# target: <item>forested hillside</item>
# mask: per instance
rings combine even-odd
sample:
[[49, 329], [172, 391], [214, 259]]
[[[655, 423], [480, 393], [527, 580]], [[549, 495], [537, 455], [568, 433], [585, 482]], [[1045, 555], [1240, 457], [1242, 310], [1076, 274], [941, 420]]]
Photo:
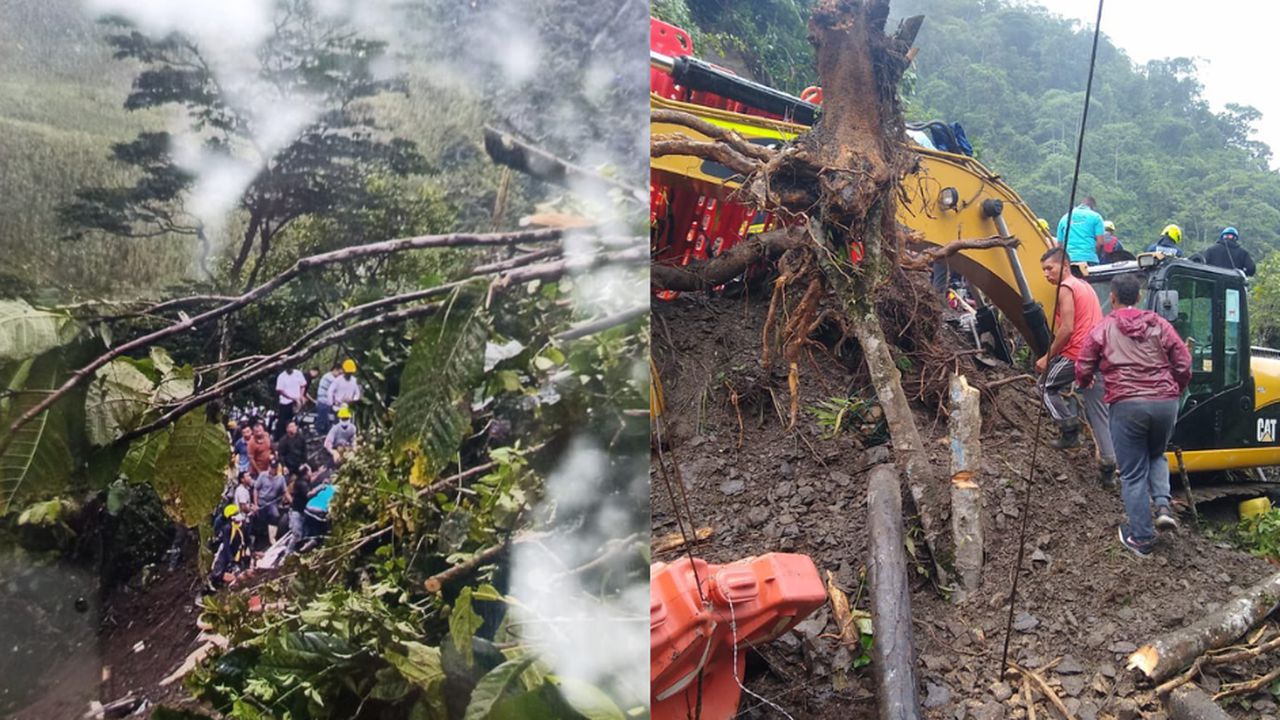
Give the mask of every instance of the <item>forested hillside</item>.
[[[1105, 16], [1080, 183], [1081, 193], [1094, 195], [1104, 216], [1116, 222], [1119, 235], [1131, 245], [1151, 243], [1169, 221], [1182, 225], [1192, 251], [1212, 243], [1223, 225], [1239, 227], [1244, 245], [1260, 258], [1280, 246], [1280, 176], [1267, 169], [1271, 150], [1251, 137], [1258, 114], [1245, 97], [1218, 113], [1204, 101], [1193, 60], [1175, 57], [1138, 66], [1105, 38]], [[1007, 178], [1037, 213], [1055, 223], [1066, 208], [1089, 57], [1091, 30], [1034, 6], [1017, 6], [1004, 0], [900, 0], [892, 5], [896, 16], [926, 15], [913, 75], [906, 79], [910, 119], [943, 119], [962, 123], [984, 163]], [[726, 3], [719, 0], [657, 0], [654, 12], [678, 24], [696, 25], [695, 46], [713, 60], [717, 50], [727, 53], [727, 63], [794, 93], [814, 80], [812, 54], [805, 39], [809, 0], [759, 0], [749, 3]]]

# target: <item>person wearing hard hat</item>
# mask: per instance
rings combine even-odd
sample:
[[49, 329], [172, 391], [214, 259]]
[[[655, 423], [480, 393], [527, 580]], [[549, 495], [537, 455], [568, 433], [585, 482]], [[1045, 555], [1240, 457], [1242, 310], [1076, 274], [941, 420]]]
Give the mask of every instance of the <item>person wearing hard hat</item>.
[[1102, 245], [1099, 250], [1100, 262], [1104, 264], [1116, 262], [1122, 259], [1132, 259], [1132, 256], [1127, 253], [1115, 233], [1115, 223], [1107, 219], [1104, 223], [1104, 232]]
[[247, 518], [235, 503], [225, 507], [224, 516], [228, 522], [223, 526], [219, 540], [218, 548], [209, 577], [209, 585], [216, 587], [231, 582], [235, 576], [245, 569], [249, 556], [244, 529]]
[[1219, 235], [1216, 243], [1205, 251], [1203, 255], [1206, 264], [1224, 268], [1238, 270], [1248, 276], [1253, 276], [1256, 271], [1256, 265], [1249, 252], [1238, 244], [1239, 234], [1235, 227], [1226, 227]]
[[1048, 221], [1044, 218], [1038, 217], [1036, 221], [1037, 226], [1045, 237], [1049, 238], [1053, 238], [1054, 234]]
[[1182, 232], [1179, 226], [1175, 224], [1169, 224], [1162, 231], [1161, 237], [1157, 241], [1146, 248], [1146, 252], [1158, 252], [1170, 256], [1179, 257], [1183, 254], [1180, 245], [1182, 238]]
[[341, 363], [342, 375], [333, 379], [328, 387], [328, 403], [330, 407], [337, 408], [347, 406], [360, 400], [362, 393], [358, 382], [354, 376], [357, 370], [357, 366], [354, 360], [348, 358]]
[[329, 400], [330, 389], [333, 381], [342, 376], [342, 368], [340, 364], [334, 364], [328, 373], [324, 374], [319, 380], [315, 394], [316, 406], [315, 431], [321, 436], [326, 436], [335, 419], [333, 407]]
[[355, 451], [357, 431], [351, 420], [351, 409], [345, 405], [340, 407], [337, 413], [338, 421], [330, 430], [323, 445], [331, 454], [336, 465], [341, 463], [345, 456]]

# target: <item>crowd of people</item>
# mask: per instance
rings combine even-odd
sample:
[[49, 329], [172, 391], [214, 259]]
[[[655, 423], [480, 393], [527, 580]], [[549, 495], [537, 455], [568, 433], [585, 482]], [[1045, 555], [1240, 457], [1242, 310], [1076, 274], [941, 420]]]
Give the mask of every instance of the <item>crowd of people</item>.
[[[328, 510], [335, 491], [333, 474], [357, 447], [357, 432], [350, 407], [362, 398], [355, 361], [348, 359], [322, 375], [316, 367], [307, 373], [288, 367], [277, 376], [275, 390], [278, 401], [271, 409], [241, 408], [227, 423], [230, 459], [226, 486], [214, 515], [211, 548], [216, 552], [208, 583], [213, 588], [234, 582], [244, 573], [259, 567], [274, 567], [288, 554], [306, 551], [322, 541], [329, 529]], [[314, 408], [309, 428], [304, 425], [304, 410]], [[310, 438], [323, 439], [321, 448], [312, 449]]]

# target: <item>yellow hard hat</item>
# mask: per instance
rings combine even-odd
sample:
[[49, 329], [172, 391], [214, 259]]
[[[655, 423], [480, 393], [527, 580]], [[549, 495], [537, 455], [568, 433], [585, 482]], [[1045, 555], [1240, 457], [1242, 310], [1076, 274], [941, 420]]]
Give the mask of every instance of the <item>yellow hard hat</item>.
[[1108, 220], [1104, 222], [1104, 230], [1114, 232], [1115, 230], [1115, 226], [1114, 222]]
[[1049, 224], [1047, 220], [1043, 218], [1037, 218], [1037, 224], [1040, 229], [1047, 235], [1051, 233], [1051, 229]]
[[1180, 243], [1182, 238], [1182, 230], [1175, 224], [1169, 224], [1162, 230], [1162, 235], [1167, 237], [1175, 243]]
[[237, 427], [237, 422], [234, 420], [229, 420], [227, 423], [227, 428], [230, 429], [236, 429]]
[[228, 519], [240, 513], [237, 505], [233, 504], [230, 504], [225, 507], [224, 512], [224, 517]]
[[355, 373], [357, 369], [357, 366], [354, 360], [349, 358], [344, 360], [342, 364], [342, 369], [344, 373]]
[[351, 410], [345, 405], [337, 411], [337, 417], [340, 419], [349, 419], [351, 416]]

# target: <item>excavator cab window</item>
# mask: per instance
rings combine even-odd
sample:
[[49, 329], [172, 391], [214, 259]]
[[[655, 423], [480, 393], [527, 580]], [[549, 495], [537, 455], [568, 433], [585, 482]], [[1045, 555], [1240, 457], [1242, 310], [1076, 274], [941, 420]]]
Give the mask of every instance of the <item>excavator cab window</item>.
[[1168, 288], [1178, 292], [1178, 317], [1172, 324], [1187, 344], [1192, 356], [1192, 380], [1189, 390], [1192, 397], [1212, 394], [1214, 387], [1214, 369], [1215, 341], [1213, 324], [1215, 284], [1212, 278], [1203, 278], [1186, 275], [1177, 275], [1169, 277]]

